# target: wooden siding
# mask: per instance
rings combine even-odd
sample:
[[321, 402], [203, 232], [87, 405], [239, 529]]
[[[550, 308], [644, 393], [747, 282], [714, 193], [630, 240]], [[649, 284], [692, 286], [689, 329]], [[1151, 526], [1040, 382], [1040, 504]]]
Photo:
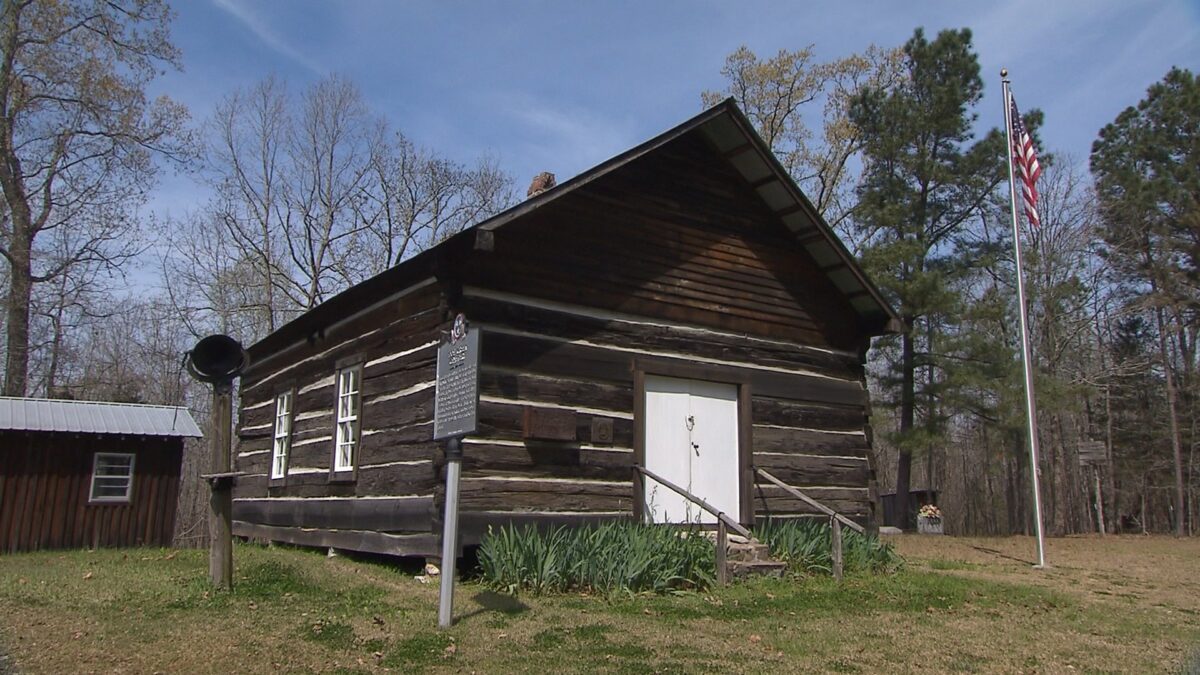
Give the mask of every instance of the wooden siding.
[[[700, 371], [709, 379], [750, 385], [750, 461], [861, 521], [869, 514], [866, 400], [861, 360], [853, 353], [776, 340], [760, 339], [668, 322], [660, 318], [611, 313], [584, 306], [469, 287], [457, 304], [483, 331], [480, 428], [464, 445], [463, 511], [527, 520], [538, 515], [558, 523], [568, 511], [579, 521], [600, 514], [634, 515], [633, 471], [636, 428], [635, 371], [648, 368], [655, 372]], [[524, 440], [522, 433], [523, 411], [530, 406], [573, 411], [577, 436], [571, 441]], [[749, 502], [756, 516], [814, 514], [811, 508], [769, 486], [752, 486]], [[610, 441], [599, 442], [590, 435], [596, 418], [612, 424]]]
[[[240, 475], [234, 489], [235, 532], [248, 537], [300, 528], [321, 533], [272, 538], [299, 543], [344, 541], [381, 553], [413, 553], [403, 546], [426, 546], [426, 539], [365, 536], [360, 532], [429, 533], [440, 446], [432, 441], [432, 419], [437, 340], [446, 323], [446, 310], [438, 284], [424, 283], [270, 359], [262, 359], [244, 376], [234, 461]], [[360, 430], [353, 481], [332, 477], [336, 392], [334, 373], [341, 367], [362, 365]], [[270, 479], [275, 395], [294, 388], [292, 437], [286, 477]]]
[[[486, 245], [474, 250], [462, 236], [418, 261], [438, 277], [400, 295], [313, 332], [309, 339], [256, 357], [243, 381], [236, 468], [246, 473], [235, 486], [235, 532], [313, 545], [364, 546], [379, 552], [420, 554], [439, 530], [444, 498], [442, 447], [431, 441], [436, 345], [453, 314], [461, 310], [482, 331], [479, 430], [465, 441], [460, 503], [464, 544], [475, 543], [487, 526], [506, 522], [568, 524], [634, 516], [640, 373], [684, 371], [742, 386], [739, 415], [751, 421], [741, 429], [744, 510], [756, 517], [810, 515], [814, 510], [772, 486], [755, 482], [750, 466], [760, 466], [859, 521], [870, 517], [867, 404], [862, 358], [867, 334], [846, 298], [740, 176], [698, 134], [678, 139], [495, 230]], [[362, 427], [355, 482], [331, 482], [336, 368], [363, 364]], [[292, 450], [286, 479], [269, 480], [275, 394], [295, 390]], [[529, 429], [531, 419], [554, 420], [553, 437], [540, 437]]]
[[485, 287], [753, 335], [780, 338], [812, 345], [857, 350], [862, 337], [856, 312], [809, 255], [734, 169], [698, 136], [687, 136], [580, 188], [494, 233], [494, 253], [469, 266], [466, 283]]
[[[169, 546], [172, 540], [182, 457], [182, 439], [167, 439], [49, 433], [0, 433], [0, 553], [49, 549], [133, 546]], [[94, 457], [97, 452], [130, 453], [135, 455], [132, 495], [128, 503], [89, 503]]]

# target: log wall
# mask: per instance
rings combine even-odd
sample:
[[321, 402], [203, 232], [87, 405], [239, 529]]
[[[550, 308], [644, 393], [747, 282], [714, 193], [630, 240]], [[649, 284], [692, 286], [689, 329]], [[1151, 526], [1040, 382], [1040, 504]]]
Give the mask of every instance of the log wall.
[[[763, 468], [852, 518], [869, 517], [867, 400], [862, 362], [867, 336], [849, 302], [735, 170], [698, 135], [689, 135], [579, 187], [492, 232], [477, 249], [460, 236], [417, 261], [438, 276], [313, 334], [308, 340], [257, 357], [244, 381], [236, 467], [245, 473], [235, 491], [235, 531], [251, 536], [396, 553], [432, 553], [429, 534], [439, 532], [443, 495], [441, 450], [430, 438], [437, 343], [452, 316], [461, 310], [482, 332], [481, 394], [478, 432], [465, 441], [461, 504], [465, 544], [474, 543], [487, 526], [504, 522], [577, 523], [635, 515], [633, 468], [637, 445], [635, 372], [679, 368], [702, 369], [707, 379], [740, 383], [751, 392], [742, 409], [753, 421], [741, 434], [750, 451], [748, 463]], [[331, 482], [336, 369], [363, 363], [362, 435], [355, 482]], [[268, 479], [275, 395], [295, 391], [292, 455], [285, 481]], [[803, 516], [813, 510], [772, 486], [757, 484], [746, 469], [747, 508], [756, 516]]]
[[[172, 540], [182, 457], [182, 439], [133, 437], [109, 435], [0, 432], [0, 553], [53, 549], [140, 546], [169, 546]], [[133, 482], [130, 501], [123, 503], [89, 503], [94, 457], [96, 452], [129, 453], [135, 454]]]
[[[429, 537], [440, 447], [432, 441], [432, 416], [437, 343], [445, 322], [446, 309], [440, 287], [429, 279], [285, 352], [257, 359], [243, 378], [234, 465], [241, 475], [234, 489], [235, 534], [299, 543], [398, 554], [430, 554], [437, 546]], [[360, 438], [356, 452], [354, 481], [337, 480], [331, 474], [334, 445], [336, 389], [335, 374], [339, 368], [362, 364]], [[294, 391], [291, 449], [285, 478], [272, 480], [270, 474], [276, 396], [285, 391]]]
[[[469, 286], [458, 305], [482, 330], [481, 423], [479, 431], [465, 443], [463, 510], [484, 513], [494, 521], [589, 521], [598, 516], [627, 517], [634, 516], [635, 406], [634, 370], [652, 364], [664, 373], [676, 367], [707, 369], [712, 379], [749, 384], [751, 391], [751, 461], [842, 513], [862, 521], [869, 516], [866, 401], [861, 361], [857, 355], [767, 339], [755, 338]], [[752, 485], [752, 509], [757, 517], [813, 515], [815, 511], [772, 485]], [[571, 440], [526, 439], [523, 423], [529, 408], [567, 413], [576, 433]], [[596, 439], [595, 422], [611, 425], [611, 437]]]

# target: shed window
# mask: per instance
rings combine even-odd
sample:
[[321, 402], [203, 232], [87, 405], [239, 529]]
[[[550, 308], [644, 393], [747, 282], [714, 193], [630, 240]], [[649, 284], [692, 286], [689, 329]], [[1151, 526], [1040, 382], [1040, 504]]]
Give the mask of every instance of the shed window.
[[130, 498], [133, 476], [135, 455], [123, 453], [95, 453], [94, 458], [94, 466], [91, 485], [90, 501], [97, 502], [128, 502]]
[[271, 479], [283, 478], [286, 474], [291, 441], [291, 419], [292, 397], [291, 392], [286, 392], [277, 396], [275, 400], [275, 418], [273, 438]]
[[334, 472], [353, 471], [355, 463], [356, 447], [358, 439], [359, 424], [361, 371], [357, 366], [339, 371], [337, 380], [338, 384], [338, 396], [336, 408], [336, 435], [333, 468]]

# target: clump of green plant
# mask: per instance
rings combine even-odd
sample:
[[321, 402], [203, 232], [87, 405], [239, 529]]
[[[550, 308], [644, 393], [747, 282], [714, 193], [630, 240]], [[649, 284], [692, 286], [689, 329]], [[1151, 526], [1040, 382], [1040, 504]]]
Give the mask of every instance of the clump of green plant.
[[[822, 520], [806, 519], [769, 519], [754, 529], [754, 535], [761, 541], [769, 546], [772, 556], [788, 563], [791, 570], [806, 574], [830, 574], [832, 570], [832, 533], [830, 525]], [[843, 569], [848, 573], [859, 572], [885, 573], [894, 571], [901, 565], [901, 560], [890, 545], [847, 528], [842, 528], [843, 552]]]
[[714, 579], [715, 559], [712, 541], [698, 531], [676, 529], [627, 521], [612, 522], [575, 528], [560, 527], [543, 531], [531, 526], [519, 527], [506, 526], [488, 532], [479, 548], [479, 561], [484, 581], [493, 587], [511, 593], [525, 591], [537, 594], [578, 590], [607, 594], [649, 592], [661, 593], [710, 587]]

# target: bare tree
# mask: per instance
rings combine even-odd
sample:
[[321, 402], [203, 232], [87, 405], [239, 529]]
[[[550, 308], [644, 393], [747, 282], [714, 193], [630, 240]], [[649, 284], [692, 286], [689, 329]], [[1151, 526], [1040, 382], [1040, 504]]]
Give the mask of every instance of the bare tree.
[[358, 265], [345, 270], [346, 283], [355, 283], [397, 264], [412, 253], [420, 252], [511, 204], [513, 199], [511, 178], [500, 169], [494, 159], [485, 156], [473, 169], [465, 167], [419, 147], [398, 131], [392, 142], [376, 155], [373, 166], [373, 189], [363, 205], [365, 212], [359, 217], [370, 225], [358, 242], [366, 247]]
[[[28, 380], [30, 311], [34, 285], [53, 281], [74, 266], [121, 267], [131, 252], [128, 242], [134, 208], [142, 202], [154, 176], [154, 155], [181, 156], [186, 148], [185, 109], [166, 98], [147, 102], [144, 89], [163, 65], [178, 65], [178, 53], [169, 40], [170, 9], [160, 0], [6, 0], [0, 10], [0, 188], [4, 196], [4, 226], [0, 233], [0, 253], [10, 266], [6, 313], [7, 343], [4, 394], [25, 395]], [[70, 228], [74, 245], [63, 255], [47, 256], [41, 241], [51, 232]]]
[[282, 81], [271, 77], [247, 89], [234, 91], [219, 105], [208, 125], [207, 177], [216, 195], [199, 213], [172, 225], [164, 262], [164, 282], [169, 296], [192, 322], [228, 328], [248, 343], [265, 335], [292, 317], [511, 204], [511, 181], [489, 157], [470, 168], [439, 156], [389, 129], [387, 122], [368, 108], [355, 84], [344, 78], [330, 75], [293, 99]]
[[[721, 72], [728, 84], [722, 92], [707, 91], [702, 94], [704, 105], [714, 105], [727, 96], [733, 97], [782, 164], [813, 202], [818, 212], [835, 228], [850, 214], [855, 178], [852, 174], [851, 160], [862, 148], [862, 133], [849, 119], [850, 102], [865, 87], [885, 89], [898, 82], [901, 75], [902, 55], [900, 49], [884, 49], [871, 45], [864, 52], [825, 63], [815, 61], [812, 46], [793, 51], [781, 50], [771, 59], [761, 59], [744, 46], [729, 55]], [[812, 129], [817, 124], [804, 112], [821, 104], [820, 131], [815, 135]]]
[[[193, 216], [184, 228], [194, 235], [181, 238], [190, 246], [200, 246], [203, 250], [199, 260], [189, 260], [183, 250], [179, 259], [187, 269], [179, 281], [190, 282], [194, 295], [185, 291], [182, 297], [206, 297], [205, 303], [220, 314], [226, 303], [208, 296], [218, 289], [201, 287], [208, 283], [199, 279], [201, 263], [213, 266], [217, 276], [225, 276], [230, 254], [244, 266], [246, 291], [257, 301], [239, 303], [238, 309], [249, 316], [267, 332], [273, 331], [296, 303], [288, 302], [288, 270], [283, 239], [288, 226], [286, 158], [290, 128], [289, 104], [285, 85], [273, 75], [244, 90], [235, 90], [218, 105], [206, 128], [208, 138], [206, 158], [215, 194], [203, 216]], [[206, 237], [204, 231], [210, 224], [196, 221], [202, 218], [221, 232], [215, 240]]]

